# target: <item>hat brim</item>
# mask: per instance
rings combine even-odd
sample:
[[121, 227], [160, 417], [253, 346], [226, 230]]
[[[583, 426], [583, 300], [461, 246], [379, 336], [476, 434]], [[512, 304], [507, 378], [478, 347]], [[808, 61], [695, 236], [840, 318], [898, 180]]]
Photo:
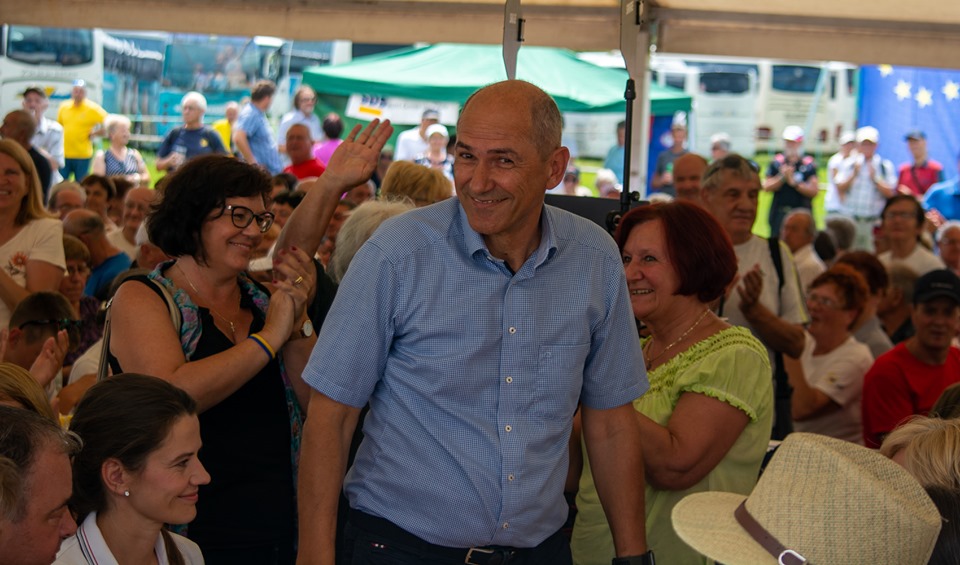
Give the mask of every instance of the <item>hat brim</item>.
[[739, 524], [734, 516], [734, 511], [748, 497], [739, 494], [723, 492], [703, 492], [689, 495], [681, 500], [672, 510], [672, 520], [675, 531], [682, 540], [698, 552], [716, 561], [729, 565], [776, 565], [777, 560], [762, 548]]
[[922, 304], [937, 298], [948, 298], [959, 304], [960, 304], [960, 298], [955, 293], [945, 290], [935, 290], [923, 294], [915, 298], [914, 304]]

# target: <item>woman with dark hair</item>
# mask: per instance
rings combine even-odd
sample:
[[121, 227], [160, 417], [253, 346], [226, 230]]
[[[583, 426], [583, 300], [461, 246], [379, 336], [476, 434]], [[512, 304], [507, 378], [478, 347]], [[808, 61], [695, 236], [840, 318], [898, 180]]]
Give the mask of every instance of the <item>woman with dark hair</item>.
[[0, 328], [7, 328], [11, 313], [20, 301], [32, 293], [42, 291], [56, 291], [64, 273], [65, 264], [62, 240], [63, 232], [62, 223], [44, 209], [41, 200], [40, 182], [31, 158], [19, 144], [11, 140], [0, 140], [0, 268]]
[[[633, 312], [651, 332], [642, 342], [651, 389], [634, 402], [643, 439], [643, 455], [646, 474], [646, 517], [648, 545], [659, 561], [673, 565], [702, 564], [707, 561], [681, 541], [672, 529], [670, 517], [673, 506], [689, 493], [716, 490], [748, 494], [753, 488], [771, 433], [773, 405], [771, 371], [765, 347], [744, 328], [731, 326], [711, 312], [711, 306], [733, 282], [738, 265], [729, 236], [707, 211], [684, 200], [638, 207], [623, 216], [616, 237], [622, 255]], [[571, 542], [575, 564], [608, 564], [615, 555], [612, 538], [585, 456], [576, 504], [578, 511]]]
[[[197, 518], [189, 525], [188, 536], [200, 545], [208, 563], [252, 564], [293, 563], [296, 540], [295, 478], [300, 432], [309, 391], [299, 377], [316, 340], [304, 309], [315, 284], [316, 272], [310, 257], [295, 247], [280, 249], [275, 256], [273, 294], [245, 274], [254, 251], [273, 222], [273, 215], [266, 209], [271, 177], [259, 168], [225, 156], [202, 156], [187, 162], [171, 176], [147, 224], [150, 241], [177, 260], [162, 263], [146, 277], [134, 278], [122, 284], [113, 301], [110, 352], [112, 372], [149, 372], [186, 390], [198, 402], [204, 447], [204, 462], [218, 480], [202, 489]], [[173, 323], [168, 299], [176, 305], [182, 323]]]
[[210, 482], [210, 476], [198, 458], [201, 442], [196, 402], [186, 392], [158, 378], [135, 374], [122, 374], [97, 384], [88, 391], [77, 407], [70, 428], [84, 443], [73, 463], [73, 494], [70, 505], [80, 524], [76, 534], [63, 542], [55, 565], [87, 565], [93, 563], [156, 563], [160, 565], [204, 564], [204, 560], [196, 543], [165, 530], [165, 523], [187, 523], [196, 515], [199, 487]]
[[785, 356], [785, 365], [793, 392], [791, 398], [791, 411], [795, 431], [822, 434], [860, 444], [863, 440], [861, 420], [861, 396], [864, 375], [873, 363], [874, 359], [868, 347], [855, 339], [852, 332], [867, 300], [868, 288], [864, 279], [852, 266], [837, 264], [811, 281], [807, 294], [807, 306], [811, 320], [807, 328], [805, 347], [798, 361]]

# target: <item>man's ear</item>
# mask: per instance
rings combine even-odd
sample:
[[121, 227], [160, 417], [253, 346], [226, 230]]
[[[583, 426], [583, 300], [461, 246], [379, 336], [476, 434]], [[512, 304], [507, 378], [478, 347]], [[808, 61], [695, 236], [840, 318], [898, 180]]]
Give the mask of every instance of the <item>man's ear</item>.
[[558, 186], [562, 181], [564, 177], [570, 157], [569, 149], [561, 146], [552, 153], [548, 158], [548, 162], [550, 173], [548, 190]]
[[8, 330], [8, 336], [7, 340], [9, 345], [16, 346], [24, 337], [23, 330], [19, 328], [13, 327]]

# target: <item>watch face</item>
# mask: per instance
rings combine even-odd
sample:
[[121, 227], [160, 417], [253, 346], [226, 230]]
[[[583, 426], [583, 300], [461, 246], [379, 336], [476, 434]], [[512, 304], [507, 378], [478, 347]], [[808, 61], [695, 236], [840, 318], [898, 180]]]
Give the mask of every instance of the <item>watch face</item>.
[[304, 337], [311, 337], [314, 333], [314, 327], [311, 320], [307, 319], [304, 323], [301, 329], [301, 335]]

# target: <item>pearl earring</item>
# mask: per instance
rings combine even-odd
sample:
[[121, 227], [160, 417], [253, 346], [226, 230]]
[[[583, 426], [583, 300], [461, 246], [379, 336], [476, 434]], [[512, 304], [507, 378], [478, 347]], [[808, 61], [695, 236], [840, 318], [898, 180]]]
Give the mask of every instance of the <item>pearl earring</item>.
[[129, 497], [130, 496], [130, 492], [129, 490], [125, 490], [123, 494], [124, 494], [125, 497]]

